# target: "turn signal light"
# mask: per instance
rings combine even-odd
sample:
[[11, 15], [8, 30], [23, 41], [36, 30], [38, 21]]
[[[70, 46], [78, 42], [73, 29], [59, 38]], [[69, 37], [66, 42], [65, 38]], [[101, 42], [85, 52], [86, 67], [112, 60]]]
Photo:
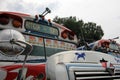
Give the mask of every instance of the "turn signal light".
[[7, 25], [9, 22], [9, 18], [8, 17], [0, 16], [0, 24], [5, 25]]
[[67, 33], [63, 33], [61, 36], [65, 39], [68, 37]]
[[74, 40], [74, 33], [73, 32], [69, 32], [68, 38], [71, 40]]
[[12, 24], [15, 28], [19, 28], [23, 25], [22, 24], [21, 22], [17, 20], [13, 20], [12, 23]]
[[68, 37], [68, 32], [69, 31], [65, 30], [61, 33], [61, 37], [65, 39]]
[[70, 40], [74, 40], [74, 36], [70, 35], [68, 37]]

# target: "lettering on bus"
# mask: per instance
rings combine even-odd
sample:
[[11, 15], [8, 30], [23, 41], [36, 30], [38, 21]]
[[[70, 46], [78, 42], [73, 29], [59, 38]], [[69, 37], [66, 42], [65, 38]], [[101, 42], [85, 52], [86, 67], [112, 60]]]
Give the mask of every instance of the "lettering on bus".
[[26, 20], [25, 23], [25, 28], [28, 32], [29, 31], [34, 34], [38, 34], [43, 33], [45, 36], [45, 34], [48, 35], [58, 36], [59, 34], [58, 29], [54, 27], [47, 25], [43, 25], [39, 23], [34, 22], [32, 21]]

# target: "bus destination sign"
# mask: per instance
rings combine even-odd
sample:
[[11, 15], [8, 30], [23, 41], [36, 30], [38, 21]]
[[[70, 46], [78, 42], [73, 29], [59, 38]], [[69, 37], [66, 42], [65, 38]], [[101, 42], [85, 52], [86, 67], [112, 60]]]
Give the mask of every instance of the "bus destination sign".
[[45, 25], [31, 21], [26, 20], [25, 24], [25, 28], [27, 31], [31, 31], [35, 33], [38, 32], [36, 33], [41, 33], [45, 34], [50, 35], [58, 36], [59, 32], [58, 34], [58, 29], [54, 27], [47, 25]]

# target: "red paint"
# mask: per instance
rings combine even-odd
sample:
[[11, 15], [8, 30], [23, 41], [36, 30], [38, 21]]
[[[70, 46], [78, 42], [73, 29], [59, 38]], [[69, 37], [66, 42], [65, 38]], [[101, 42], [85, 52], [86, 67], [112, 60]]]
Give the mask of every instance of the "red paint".
[[107, 68], [107, 62], [101, 62], [102, 66], [102, 67]]
[[16, 12], [9, 12], [5, 11], [7, 12], [3, 11], [0, 11], [0, 14], [8, 14], [15, 15], [23, 17], [27, 17], [30, 16], [30, 15], [22, 13]]
[[[45, 65], [46, 64], [38, 64], [32, 63], [34, 64], [27, 64], [24, 66], [28, 69], [27, 70], [26, 78], [30, 76], [34, 76], [35, 79], [40, 73], [42, 73], [44, 74], [44, 76], [43, 80], [46, 80]], [[18, 64], [20, 65], [12, 65], [1, 67], [2, 68], [7, 71], [7, 76], [5, 80], [11, 80], [15, 79], [18, 75], [18, 72], [12, 71], [14, 70], [22, 68], [22, 64]]]

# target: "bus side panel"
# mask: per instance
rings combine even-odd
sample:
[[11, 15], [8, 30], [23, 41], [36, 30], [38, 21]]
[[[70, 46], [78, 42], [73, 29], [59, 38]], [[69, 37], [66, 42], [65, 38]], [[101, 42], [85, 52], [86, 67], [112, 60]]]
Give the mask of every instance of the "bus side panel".
[[[33, 63], [31, 64], [26, 64], [25, 67], [27, 69], [26, 74], [26, 79], [24, 80], [32, 80], [30, 79], [34, 80], [42, 78], [42, 80], [46, 80], [46, 75], [45, 71], [46, 73], [45, 68], [45, 64], [44, 63], [42, 64], [37, 64]], [[0, 68], [0, 73], [4, 71], [3, 70], [6, 72], [3, 72], [8, 74], [0, 74], [1, 77], [2, 75], [3, 79], [1, 80], [16, 80], [18, 76], [19, 72], [19, 71], [22, 67], [22, 64], [14, 64], [16, 65], [11, 65], [5, 66]]]

